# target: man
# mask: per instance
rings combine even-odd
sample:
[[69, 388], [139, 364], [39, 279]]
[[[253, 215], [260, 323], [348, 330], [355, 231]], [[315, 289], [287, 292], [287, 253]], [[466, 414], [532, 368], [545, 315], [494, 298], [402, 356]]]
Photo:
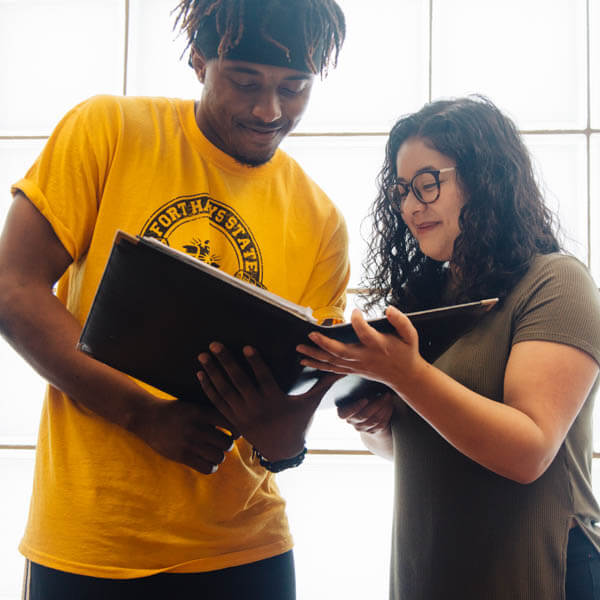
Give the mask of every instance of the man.
[[283, 398], [257, 355], [249, 358], [265, 394], [227, 420], [214, 406], [171, 399], [74, 349], [117, 230], [153, 237], [291, 300], [314, 308], [317, 319], [341, 319], [348, 273], [346, 228], [339, 212], [293, 160], [277, 149], [282, 139], [296, 126], [307, 104], [314, 75], [336, 60], [345, 32], [343, 13], [333, 0], [187, 0], [178, 5], [177, 21], [191, 41], [190, 63], [204, 87], [199, 102], [170, 99], [95, 97], [77, 106], [63, 118], [29, 173], [12, 187], [14, 199], [0, 243], [0, 327], [5, 338], [49, 381], [41, 421], [29, 521], [20, 549], [28, 559], [24, 595], [30, 599], [79, 598], [295, 598], [292, 545], [284, 509], [270, 472], [302, 462], [304, 433], [325, 386], [318, 386], [300, 398]]

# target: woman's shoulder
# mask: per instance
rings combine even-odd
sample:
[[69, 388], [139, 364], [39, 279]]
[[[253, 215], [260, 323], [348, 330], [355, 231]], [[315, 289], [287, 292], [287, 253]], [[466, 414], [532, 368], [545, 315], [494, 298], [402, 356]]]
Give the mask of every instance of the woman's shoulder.
[[584, 283], [590, 284], [594, 287], [597, 287], [594, 282], [587, 266], [576, 257], [570, 254], [558, 253], [539, 254], [534, 257], [529, 268], [521, 280], [520, 284], [531, 282], [540, 282], [540, 280], [562, 282], [566, 284], [573, 283], [580, 280]]
[[600, 324], [600, 295], [597, 285], [586, 266], [574, 256], [562, 253], [553, 253], [536, 256], [525, 274], [506, 299], [506, 303], [517, 319], [536, 313], [550, 315], [558, 322], [571, 319], [572, 315], [579, 315], [583, 321], [593, 321]]
[[553, 252], [546, 254], [538, 254], [533, 257], [532, 262], [532, 267], [536, 267], [541, 268], [546, 267], [550, 267], [550, 268], [563, 265], [569, 265], [572, 267], [576, 267], [587, 269], [587, 268], [582, 261], [573, 255], [563, 252]]
[[513, 332], [513, 343], [531, 340], [541, 340], [567, 344], [583, 350], [592, 356], [600, 363], [600, 294], [597, 286], [585, 265], [575, 257], [565, 254], [554, 253], [536, 256], [528, 271], [507, 298], [505, 308], [510, 314]]
[[538, 313], [553, 314], [558, 320], [574, 312], [591, 316], [597, 319], [600, 314], [600, 296], [597, 286], [585, 265], [574, 256], [563, 253], [553, 253], [549, 254], [540, 254], [534, 257], [528, 269], [504, 300], [505, 307], [513, 314], [513, 318], [517, 320], [534, 312]]

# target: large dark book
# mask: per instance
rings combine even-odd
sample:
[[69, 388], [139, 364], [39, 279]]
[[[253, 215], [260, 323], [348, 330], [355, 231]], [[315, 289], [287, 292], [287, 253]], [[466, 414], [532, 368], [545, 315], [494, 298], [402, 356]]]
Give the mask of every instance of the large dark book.
[[[135, 237], [118, 231], [109, 258], [79, 340], [78, 348], [96, 359], [178, 398], [196, 400], [206, 398], [196, 376], [199, 366], [197, 358], [214, 341], [219, 341], [241, 358], [240, 364], [247, 365], [241, 353], [242, 346], [249, 345], [255, 347], [269, 366], [282, 389], [291, 392], [302, 378], [301, 356], [294, 350], [299, 343], [310, 343], [306, 335], [315, 330], [344, 342], [357, 341], [351, 324], [319, 325], [308, 308], [299, 306], [151, 238]], [[431, 362], [446, 349], [494, 304], [495, 299], [408, 314], [419, 332], [422, 355]], [[370, 320], [373, 327], [383, 332], [394, 331], [386, 318]]]

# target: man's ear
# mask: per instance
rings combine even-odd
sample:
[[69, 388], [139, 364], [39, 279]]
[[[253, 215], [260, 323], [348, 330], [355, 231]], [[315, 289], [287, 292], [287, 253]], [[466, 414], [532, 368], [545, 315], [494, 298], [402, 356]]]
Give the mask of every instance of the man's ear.
[[196, 73], [197, 77], [201, 83], [204, 83], [206, 67], [206, 60], [193, 46], [190, 52], [190, 57], [189, 62], [192, 67]]

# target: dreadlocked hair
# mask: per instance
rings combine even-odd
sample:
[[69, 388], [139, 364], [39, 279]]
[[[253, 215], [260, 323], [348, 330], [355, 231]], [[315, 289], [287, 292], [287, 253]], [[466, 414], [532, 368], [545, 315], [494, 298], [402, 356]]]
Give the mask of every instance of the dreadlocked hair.
[[[268, 22], [268, 18], [275, 8], [283, 3], [292, 6], [298, 17], [297, 22], [304, 24], [303, 35], [307, 66], [314, 73], [320, 72], [321, 76], [326, 76], [330, 64], [335, 68], [345, 37], [345, 19], [342, 11], [334, 0], [263, 0], [265, 7], [264, 23]], [[196, 33], [204, 21], [209, 18], [214, 18], [219, 36], [218, 56], [222, 57], [239, 44], [243, 36], [245, 25], [247, 0], [182, 0], [172, 12], [177, 13], [174, 24], [174, 29], [179, 28], [180, 32], [187, 35], [188, 41], [184, 53], [193, 46]], [[266, 31], [264, 24], [260, 32], [267, 41], [279, 48], [289, 57], [290, 50]]]

